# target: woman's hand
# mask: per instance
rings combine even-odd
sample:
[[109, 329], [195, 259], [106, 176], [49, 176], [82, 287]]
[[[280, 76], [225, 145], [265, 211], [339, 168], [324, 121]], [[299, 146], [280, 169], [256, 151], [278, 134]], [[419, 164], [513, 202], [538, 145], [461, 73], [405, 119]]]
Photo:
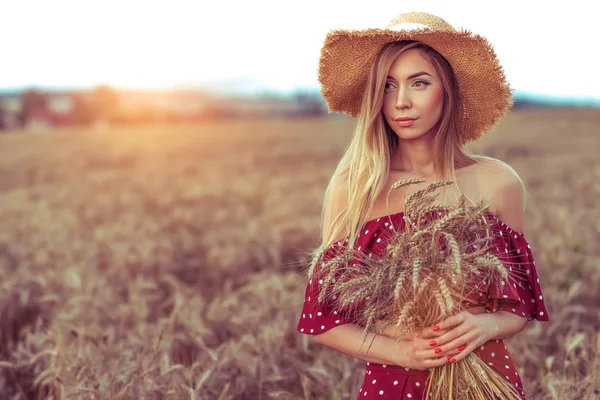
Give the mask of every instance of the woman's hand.
[[399, 342], [400, 350], [398, 353], [398, 358], [396, 364], [405, 367], [418, 370], [426, 370], [430, 368], [442, 366], [449, 362], [446, 357], [441, 357], [433, 352], [431, 345], [432, 340], [439, 340], [437, 339], [448, 332], [445, 330], [432, 331], [424, 330], [415, 335], [411, 335], [411, 340], [404, 340]]
[[[430, 334], [441, 331], [448, 330], [444, 334], [438, 337], [431, 343], [436, 343], [429, 349], [430, 355], [441, 357], [448, 358], [451, 363], [458, 361], [466, 357], [474, 350], [487, 342], [496, 335], [498, 328], [497, 323], [493, 318], [493, 314], [473, 314], [468, 311], [463, 311], [443, 321], [435, 327], [430, 327], [424, 330], [425, 334]], [[439, 326], [439, 330], [434, 329]]]

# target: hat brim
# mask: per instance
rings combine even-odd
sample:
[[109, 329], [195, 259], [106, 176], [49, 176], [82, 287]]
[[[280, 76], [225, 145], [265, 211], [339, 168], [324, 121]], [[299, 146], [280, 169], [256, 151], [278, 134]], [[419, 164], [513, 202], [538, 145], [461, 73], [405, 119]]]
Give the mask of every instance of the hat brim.
[[397, 31], [385, 29], [345, 30], [332, 30], [327, 35], [320, 55], [318, 78], [321, 85], [321, 92], [326, 102], [329, 112], [341, 112], [357, 118], [360, 113], [361, 103], [369, 72], [379, 50], [388, 42], [404, 40], [414, 40], [426, 44], [441, 54], [450, 64], [456, 77], [459, 89], [458, 122], [461, 136], [465, 142], [478, 139], [482, 134], [491, 129], [513, 104], [512, 91], [493, 48], [486, 38], [466, 30], [454, 31], [442, 31], [425, 28], [408, 31]]

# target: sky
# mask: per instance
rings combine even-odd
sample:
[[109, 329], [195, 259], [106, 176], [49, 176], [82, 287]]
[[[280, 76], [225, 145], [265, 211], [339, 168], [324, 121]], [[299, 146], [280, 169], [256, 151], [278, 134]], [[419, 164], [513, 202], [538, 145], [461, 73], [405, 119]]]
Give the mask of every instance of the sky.
[[318, 88], [317, 73], [320, 52], [326, 33], [332, 29], [384, 28], [393, 17], [407, 11], [426, 11], [440, 16], [457, 28], [465, 28], [487, 37], [493, 45], [512, 87], [520, 91], [558, 96], [600, 98], [600, 77], [593, 40], [598, 34], [596, 13], [582, 0], [561, 1], [513, 0], [495, 2], [463, 0], [446, 1], [330, 0], [277, 1], [175, 0], [156, 1], [150, 0], [5, 0], [2, 9], [1, 37], [0, 89], [28, 86], [47, 87], [90, 87], [101, 83], [130, 88], [168, 88], [184, 85], [200, 85], [243, 92], [259, 89], [292, 90], [299, 88]]

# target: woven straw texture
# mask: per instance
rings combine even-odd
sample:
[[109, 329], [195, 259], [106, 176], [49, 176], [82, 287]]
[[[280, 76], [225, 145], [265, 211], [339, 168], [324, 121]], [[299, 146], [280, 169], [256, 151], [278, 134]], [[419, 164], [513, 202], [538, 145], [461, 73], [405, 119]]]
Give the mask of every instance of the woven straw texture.
[[[370, 69], [379, 50], [388, 42], [403, 40], [416, 40], [428, 45], [445, 57], [452, 67], [458, 83], [458, 126], [463, 143], [479, 139], [485, 133], [494, 127], [513, 104], [512, 91], [493, 48], [486, 38], [467, 30], [457, 30], [440, 17], [425, 12], [411, 12], [402, 14], [391, 21], [386, 29], [372, 28], [364, 30], [333, 30], [328, 33], [321, 51], [318, 75], [321, 86], [321, 92], [326, 102], [329, 112], [341, 112], [357, 118], [360, 114], [361, 102]], [[395, 31], [391, 29], [394, 25], [405, 22], [425, 24], [427, 27], [401, 31]]]

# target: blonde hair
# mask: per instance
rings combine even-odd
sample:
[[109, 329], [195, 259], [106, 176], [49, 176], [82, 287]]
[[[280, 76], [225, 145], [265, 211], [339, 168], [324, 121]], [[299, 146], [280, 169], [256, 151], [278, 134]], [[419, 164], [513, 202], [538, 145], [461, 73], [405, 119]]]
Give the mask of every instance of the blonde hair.
[[[380, 50], [370, 71], [363, 96], [361, 110], [353, 136], [330, 180], [325, 192], [321, 217], [322, 242], [324, 246], [329, 246], [343, 233], [347, 235], [349, 245], [353, 246], [363, 225], [368, 219], [378, 194], [384, 189], [384, 185], [388, 178], [392, 153], [399, 143], [397, 136], [387, 123], [382, 113], [384, 88], [391, 65], [398, 56], [409, 49], [418, 49], [435, 68], [441, 80], [444, 91], [443, 107], [433, 142], [434, 169], [446, 180], [453, 180], [454, 184], [448, 186], [452, 198], [458, 199], [461, 193], [456, 181], [455, 169], [478, 162], [462, 143], [456, 120], [458, 85], [451, 67], [445, 58], [429, 46], [417, 41], [397, 41], [388, 43]], [[335, 215], [331, 215], [331, 226], [327, 226], [327, 231], [323, 231], [326, 215], [332, 211], [327, 209], [329, 204], [342, 203], [346, 206]]]

